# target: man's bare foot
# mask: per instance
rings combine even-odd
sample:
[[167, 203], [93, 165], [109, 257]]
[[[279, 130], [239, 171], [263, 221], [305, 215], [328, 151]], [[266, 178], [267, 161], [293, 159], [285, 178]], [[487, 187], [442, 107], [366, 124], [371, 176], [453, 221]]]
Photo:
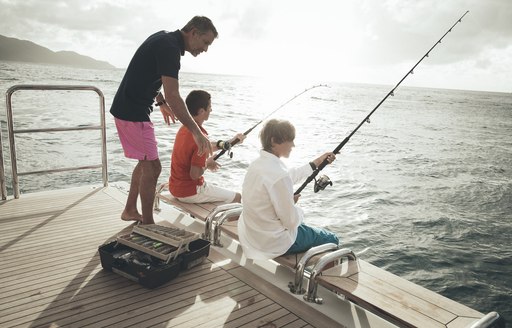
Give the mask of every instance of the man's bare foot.
[[121, 219], [124, 221], [142, 221], [142, 215], [137, 212], [132, 213], [128, 213], [126, 210], [122, 212]]

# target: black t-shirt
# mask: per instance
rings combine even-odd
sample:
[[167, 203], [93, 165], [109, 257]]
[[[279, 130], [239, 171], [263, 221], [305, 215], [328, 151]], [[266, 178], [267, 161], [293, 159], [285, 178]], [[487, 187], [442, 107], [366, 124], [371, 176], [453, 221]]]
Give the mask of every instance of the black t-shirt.
[[127, 69], [114, 98], [110, 111], [112, 115], [122, 120], [138, 122], [146, 121], [150, 121], [150, 114], [152, 110], [152, 104], [162, 85], [161, 76], [169, 76], [178, 79], [178, 73], [180, 69], [180, 58], [184, 55], [185, 47], [184, 40], [180, 30], [173, 32], [161, 31], [154, 34], [147, 38], [136, 51]]

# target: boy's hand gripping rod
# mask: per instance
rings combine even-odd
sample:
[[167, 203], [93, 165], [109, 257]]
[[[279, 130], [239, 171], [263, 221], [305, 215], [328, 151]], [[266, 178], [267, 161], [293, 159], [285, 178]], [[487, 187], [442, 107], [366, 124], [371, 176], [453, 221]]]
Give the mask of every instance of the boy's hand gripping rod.
[[[365, 122], [370, 122], [370, 117], [380, 106], [389, 96], [394, 96], [394, 92], [397, 87], [404, 81], [409, 74], [413, 74], [414, 69], [422, 62], [424, 58], [428, 57], [430, 52], [437, 46], [448, 33], [452, 31], [455, 26], [462, 21], [462, 18], [470, 11], [466, 11], [448, 30], [426, 53], [407, 73], [396, 85], [377, 105], [361, 122], [334, 150], [333, 151], [334, 154], [338, 154], [342, 148]], [[313, 172], [299, 188], [294, 194], [296, 195], [300, 193], [312, 180], [317, 180], [315, 178], [318, 174], [328, 163], [326, 158]], [[315, 193], [319, 190], [323, 190], [327, 184], [332, 184], [326, 176], [323, 176], [318, 180], [322, 182], [317, 187], [315, 184]]]

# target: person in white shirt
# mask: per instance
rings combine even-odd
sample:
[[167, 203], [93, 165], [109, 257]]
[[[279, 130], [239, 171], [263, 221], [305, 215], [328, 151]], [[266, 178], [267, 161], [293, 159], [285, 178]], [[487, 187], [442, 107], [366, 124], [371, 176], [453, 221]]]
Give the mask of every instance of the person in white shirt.
[[280, 159], [281, 157], [288, 158], [294, 145], [295, 129], [291, 123], [285, 120], [270, 119], [260, 131], [260, 139], [263, 146], [259, 157], [251, 163], [245, 176], [242, 188], [242, 213], [238, 222], [239, 241], [247, 258], [252, 259], [271, 259], [286, 254], [293, 254], [307, 251], [311, 247], [327, 243], [339, 243], [338, 237], [333, 233], [324, 229], [308, 226], [303, 223], [303, 210], [296, 205], [300, 195], [294, 195], [293, 184], [300, 182], [305, 179], [326, 159], [330, 163], [335, 160], [335, 153], [327, 152], [309, 163], [297, 168], [288, 169]]

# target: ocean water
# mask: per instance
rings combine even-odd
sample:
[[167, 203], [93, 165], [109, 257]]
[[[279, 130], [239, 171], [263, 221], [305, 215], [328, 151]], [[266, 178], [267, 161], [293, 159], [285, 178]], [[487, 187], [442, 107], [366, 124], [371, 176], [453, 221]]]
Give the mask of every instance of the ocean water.
[[[354, 135], [337, 156], [337, 160], [320, 172], [329, 176], [334, 185], [314, 194], [312, 183], [304, 189], [299, 203], [305, 210], [307, 223], [328, 228], [338, 234], [345, 246], [357, 252], [366, 251], [359, 256], [376, 265], [482, 312], [497, 311], [510, 321], [512, 317], [512, 136], [512, 94], [408, 87], [402, 85]], [[338, 83], [323, 81], [286, 81], [248, 77], [182, 73], [180, 80], [182, 97], [195, 88], [211, 92], [213, 111], [205, 126], [212, 140], [227, 139], [256, 125], [244, 143], [233, 148], [233, 157], [223, 156], [218, 161], [223, 167], [217, 172], [206, 172], [205, 180], [240, 191], [246, 167], [258, 155], [260, 122], [270, 117], [289, 119], [297, 129], [296, 146], [286, 161], [288, 166], [300, 165], [327, 151], [332, 151], [388, 93], [392, 86]], [[109, 182], [129, 181], [135, 162], [124, 158], [109, 109], [124, 70], [86, 70], [47, 65], [0, 62], [0, 89], [5, 93], [9, 87], [19, 84], [53, 84], [92, 85], [101, 89], [106, 97], [107, 139]], [[73, 126], [99, 123], [98, 96], [92, 92], [76, 91], [19, 91], [13, 97], [15, 129]], [[97, 164], [101, 163], [99, 131], [19, 134], [16, 141], [18, 172]], [[101, 173], [98, 169], [45, 175], [20, 176], [20, 186], [23, 193], [101, 182]], [[172, 146], [179, 124], [165, 125], [158, 110], [153, 113], [163, 168], [160, 183], [168, 179]], [[8, 193], [12, 195], [10, 162], [6, 128], [5, 101], [1, 101], [0, 117]], [[306, 89], [319, 83], [328, 85], [311, 89], [286, 105], [282, 105]]]

